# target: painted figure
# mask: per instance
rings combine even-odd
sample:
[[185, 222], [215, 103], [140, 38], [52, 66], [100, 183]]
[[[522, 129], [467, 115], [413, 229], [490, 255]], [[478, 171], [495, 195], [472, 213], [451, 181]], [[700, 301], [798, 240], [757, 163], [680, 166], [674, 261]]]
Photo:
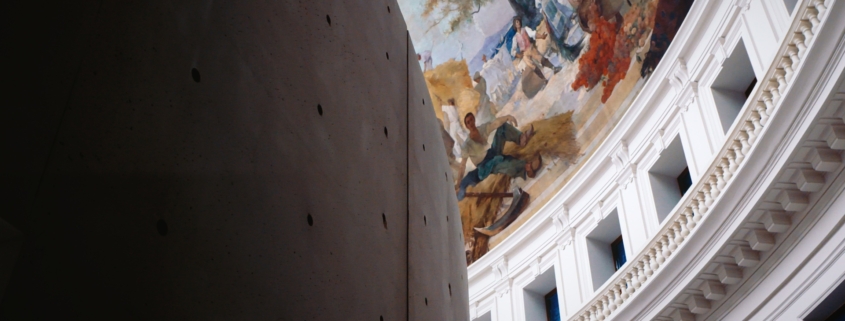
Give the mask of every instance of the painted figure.
[[560, 71], [562, 67], [553, 65], [550, 61], [539, 52], [532, 40], [537, 39], [546, 39], [548, 34], [537, 35], [535, 30], [523, 25], [519, 17], [513, 18], [513, 27], [516, 31], [511, 52], [514, 57], [522, 59], [529, 68], [533, 67], [533, 70], [540, 78], [545, 80], [545, 77], [542, 73], [542, 68], [547, 67], [551, 69], [556, 73]]
[[[533, 126], [526, 132], [519, 131], [516, 127], [516, 119], [510, 115], [497, 118], [492, 121], [476, 126], [475, 117], [471, 112], [464, 117], [464, 125], [469, 129], [469, 136], [462, 145], [462, 152], [464, 156], [460, 166], [459, 177], [463, 176], [467, 161], [471, 160], [477, 168], [467, 173], [456, 187], [459, 201], [464, 198], [467, 187], [476, 185], [492, 174], [504, 174], [512, 178], [520, 177], [524, 178], [528, 177], [533, 178], [542, 164], [539, 155], [530, 161], [518, 159], [512, 156], [503, 154], [505, 142], [510, 141], [524, 147], [534, 134]], [[496, 131], [492, 143], [488, 145], [488, 136], [491, 131]]]
[[446, 104], [441, 104], [441, 108], [446, 122], [446, 128], [448, 133], [455, 143], [454, 142], [452, 153], [457, 158], [462, 158], [460, 143], [466, 140], [468, 134], [467, 130], [461, 127], [457, 110], [454, 99], [450, 98]]
[[418, 61], [422, 61], [424, 65], [423, 72], [425, 72], [429, 71], [433, 69], [432, 57], [431, 56], [431, 51], [427, 50], [417, 54]]
[[482, 76], [480, 72], [476, 72], [473, 77], [473, 79], [476, 83], [474, 90], [479, 93], [479, 102], [477, 108], [479, 121], [484, 122], [492, 120], [498, 112], [498, 111], [495, 105], [491, 100], [487, 93], [487, 83], [486, 79]]

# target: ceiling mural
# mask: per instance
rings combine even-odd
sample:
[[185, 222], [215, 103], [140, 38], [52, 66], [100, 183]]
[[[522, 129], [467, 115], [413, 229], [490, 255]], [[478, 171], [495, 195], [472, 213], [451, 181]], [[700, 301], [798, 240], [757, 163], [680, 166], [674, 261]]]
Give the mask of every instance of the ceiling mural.
[[692, 0], [399, 0], [432, 99], [435, 113], [441, 122], [444, 147], [456, 178], [455, 189], [462, 218], [467, 263], [471, 264], [510, 235], [560, 190], [606, 137], [628, 108], [664, 54], [692, 4]]

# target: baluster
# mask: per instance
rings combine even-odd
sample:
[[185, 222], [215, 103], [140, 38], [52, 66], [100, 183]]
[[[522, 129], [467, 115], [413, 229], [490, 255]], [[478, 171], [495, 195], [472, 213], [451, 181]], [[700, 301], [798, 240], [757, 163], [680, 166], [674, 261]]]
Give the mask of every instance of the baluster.
[[738, 165], [738, 163], [736, 159], [736, 153], [734, 149], [730, 147], [727, 151], [726, 156], [728, 158], [729, 166], [729, 170], [731, 174], [735, 173], [737, 169]]
[[774, 103], [773, 98], [771, 92], [765, 90], [761, 96], [766, 107], [765, 112], [766, 115], [770, 118], [774, 111]]
[[725, 188], [726, 182], [724, 177], [724, 173], [723, 169], [721, 165], [721, 160], [720, 162], [715, 168], [714, 174], [715, 174], [717, 180], [717, 184], [716, 185], [718, 190], [720, 190], [720, 191]]
[[794, 32], [793, 35], [791, 43], [797, 47], [799, 56], [804, 56], [806, 55], [806, 51], [807, 49], [804, 36], [800, 33], [798, 32]]
[[710, 195], [714, 200], [719, 196], [720, 192], [717, 181], [716, 174], [714, 173], [709, 176]]
[[622, 296], [623, 290], [622, 290], [625, 283], [624, 279], [622, 284], [618, 284], [614, 289], [614, 310], [620, 306], [623, 302]]
[[803, 41], [805, 45], [809, 43], [813, 37], [814, 36], [813, 31], [814, 26], [810, 21], [806, 20], [801, 20], [803, 21], [799, 22], [798, 29], [804, 37], [804, 41]]
[[766, 111], [766, 106], [764, 102], [762, 101], [757, 101], [755, 105], [755, 109], [757, 114], [759, 117], [759, 122], [761, 125], [761, 127], [766, 125], [768, 122], [769, 116]]
[[812, 5], [813, 3], [814, 9], [818, 12], [816, 16], [821, 17], [827, 9], [825, 5], [825, 1], [823, 0], [812, 0]]
[[638, 280], [640, 285], [641, 285], [646, 281], [647, 277], [645, 271], [645, 263], [642, 261], [638, 261], [637, 264]]
[[625, 273], [624, 277], [622, 278], [623, 284], [621, 288], [620, 295], [620, 302], [616, 305], [621, 305], [628, 297], [629, 296], [628, 291], [631, 286], [629, 278], [630, 274], [631, 273]]
[[655, 244], [655, 260], [658, 267], [662, 265], [665, 261], [666, 258], [663, 252], [665, 248], [665, 246], [663, 243], [663, 239], [665, 236], [664, 234]]
[[775, 104], [779, 101], [780, 97], [781, 97], [780, 92], [778, 89], [779, 84], [774, 80], [769, 80], [767, 83], [766, 90], [770, 92], [772, 99]]
[[670, 250], [675, 251], [678, 247], [684, 240], [684, 237], [682, 233], [682, 228], [683, 224], [681, 220], [683, 219], [683, 214], [678, 221], [674, 222], [672, 228], [674, 231], [674, 239], [670, 239], [670, 243], [669, 246]]
[[782, 57], [780, 64], [780, 66], [785, 72], [785, 76], [784, 76], [787, 82], [791, 79], [794, 72], [792, 66], [792, 61], [790, 58], [786, 57]]
[[804, 15], [804, 19], [805, 17], [811, 24], [812, 30], [816, 30], [816, 28], [820, 25], [820, 21], [818, 17], [818, 12], [815, 8], [809, 7], [808, 7]]
[[656, 248], [657, 244], [654, 244], [649, 250], [649, 251], [646, 256], [648, 259], [649, 267], [649, 271], [648, 269], [647, 274], [649, 277], [654, 274], [659, 267], [656, 257], [657, 256], [655, 246]]
[[752, 126], [752, 131], [754, 135], [754, 141], [751, 141], [752, 145], [755, 140], [759, 135], [763, 128], [763, 126], [760, 121], [761, 119], [760, 114], [756, 110], [751, 112], [750, 122]]
[[733, 174], [731, 174], [731, 166], [730, 161], [727, 156], [729, 155], [725, 154], [725, 157], [721, 157], [723, 158], [719, 161], [719, 164], [722, 168], [722, 176], [725, 180], [725, 184], [726, 186], [733, 176]]
[[592, 305], [590, 309], [590, 320], [593, 321], [598, 321], [597, 311], [597, 307], [596, 305]]
[[686, 238], [696, 226], [696, 222], [694, 218], [696, 215], [697, 207], [691, 206], [684, 211], [684, 216], [686, 225], [682, 226], [682, 235]]
[[[737, 169], [738, 167], [744, 160], [745, 156], [743, 152], [742, 151], [742, 143], [738, 140], [735, 139], [732, 143], [731, 146], [732, 150], [734, 153], [735, 157], [735, 161], [737, 165]], [[734, 168], [734, 172], [738, 171]]]
[[785, 70], [781, 68], [777, 68], [774, 75], [778, 84], [778, 90], [779, 92], [783, 92], [786, 88], [787, 84], [788, 84], [786, 78], [786, 72]]
[[747, 119], [742, 127], [743, 127], [744, 132], [747, 137], [747, 142], [749, 145], [749, 150], [756, 140], [757, 136], [755, 125], [752, 120], [756, 117], [755, 114], [757, 113], [752, 111], [748, 121]]
[[601, 320], [605, 320], [610, 313], [609, 308], [607, 301], [607, 297], [608, 296], [604, 295], [599, 302], [599, 309], [600, 313], [598, 316], [600, 321]]
[[791, 44], [787, 46], [787, 51], [786, 51], [789, 56], [789, 57], [792, 62], [791, 66], [793, 70], [795, 70], [798, 63], [800, 63], [800, 59], [798, 55], [799, 52], [797, 46]]
[[701, 195], [696, 195], [696, 197], [692, 200], [695, 202], [691, 202], [692, 208], [692, 220], [697, 224], [700, 220], [703, 214], [702, 209], [705, 205], [703, 204], [703, 200], [701, 200], [697, 197]]
[[671, 243], [672, 235], [674, 231], [670, 228], [668, 229], [667, 230], [667, 234], [665, 235], [661, 238], [662, 250], [662, 258], [663, 259], [658, 262], [662, 265], [672, 254], [672, 251], [669, 246], [669, 243]]
[[698, 201], [699, 208], [699, 212], [702, 216], [698, 219], [703, 218], [704, 213], [705, 215], [709, 209], [709, 207], [707, 204], [707, 198], [709, 197], [709, 193], [707, 193], [703, 191], [699, 191], [696, 197], [699, 202]]
[[636, 290], [636, 286], [638, 286], [634, 283], [637, 282], [636, 277], [635, 268], [632, 269], [627, 274], [626, 280], [628, 282], [626, 290], [623, 294], [623, 298], [626, 299], [630, 297]]
[[741, 125], [740, 131], [738, 136], [740, 145], [740, 149], [743, 154], [747, 155], [751, 147], [751, 143], [749, 141], [750, 137], [745, 129], [745, 125], [747, 125], [747, 123], [742, 126]]

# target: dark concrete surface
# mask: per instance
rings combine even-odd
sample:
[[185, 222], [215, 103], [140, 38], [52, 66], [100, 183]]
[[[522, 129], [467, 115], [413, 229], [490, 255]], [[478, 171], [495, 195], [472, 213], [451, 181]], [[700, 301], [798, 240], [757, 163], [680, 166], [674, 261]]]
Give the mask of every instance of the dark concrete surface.
[[[0, 304], [0, 320], [435, 320], [468, 320], [465, 270], [455, 193], [440, 172], [449, 167], [440, 147], [422, 153], [414, 149], [424, 141], [435, 146], [440, 139], [432, 109], [410, 103], [428, 95], [395, 1], [189, 1], [25, 1], [4, 2], [4, 74], [12, 84], [4, 88], [3, 124], [4, 136], [2, 219], [8, 226], [0, 240], [14, 240], [21, 250], [0, 251], [0, 266], [11, 270]], [[443, 221], [425, 231], [414, 225], [419, 213], [433, 212]], [[418, 305], [414, 300], [421, 295], [438, 304]]]

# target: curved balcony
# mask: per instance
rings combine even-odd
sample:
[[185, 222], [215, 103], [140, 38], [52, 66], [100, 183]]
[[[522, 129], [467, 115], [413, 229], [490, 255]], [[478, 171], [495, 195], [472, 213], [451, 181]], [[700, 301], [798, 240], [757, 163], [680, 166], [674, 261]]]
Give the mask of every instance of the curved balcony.
[[[727, 44], [733, 36], [753, 41], [754, 37], [737, 36], [739, 23], [759, 2], [749, 1], [696, 3], [670, 49], [663, 63], [596, 154], [560, 193], [507, 240], [469, 267], [471, 314], [478, 317], [485, 310], [496, 310], [497, 320], [525, 319], [521, 291], [512, 291], [546, 273], [542, 271], [555, 267], [555, 288], [578, 287], [561, 298], [562, 313], [568, 320], [629, 320], [652, 319], [694, 320], [727, 309], [723, 299], [748, 286], [749, 276], [775, 264], [771, 253], [787, 247], [782, 244], [799, 236], [802, 222], [819, 202], [828, 202], [841, 183], [837, 178], [842, 170], [841, 151], [845, 149], [845, 123], [834, 95], [845, 90], [836, 86], [842, 73], [845, 23], [829, 17], [845, 16], [842, 2], [810, 0], [798, 2], [778, 32], [781, 36], [770, 52], [756, 54], [772, 57], [757, 75], [757, 85], [743, 104], [723, 137], [715, 125], [687, 131], [703, 134], [715, 148], [711, 156], [692, 159], [707, 165], [690, 166], [696, 181], [661, 221], [641, 224], [647, 236], [640, 245], [630, 234], [625, 243], [633, 245], [627, 262], [602, 283], [585, 280], [591, 268], [583, 243], [615, 206], [625, 208], [624, 193], [634, 193], [639, 204], [653, 202], [646, 197], [648, 169], [644, 168], [662, 153], [687, 118], [702, 117], [707, 124], [707, 108], [715, 107], [705, 90], [727, 58]], [[641, 214], [629, 209], [622, 217], [655, 213], [655, 208], [640, 205]], [[616, 171], [609, 177], [601, 177], [600, 168], [611, 164]], [[637, 225], [625, 222], [628, 229]]]

